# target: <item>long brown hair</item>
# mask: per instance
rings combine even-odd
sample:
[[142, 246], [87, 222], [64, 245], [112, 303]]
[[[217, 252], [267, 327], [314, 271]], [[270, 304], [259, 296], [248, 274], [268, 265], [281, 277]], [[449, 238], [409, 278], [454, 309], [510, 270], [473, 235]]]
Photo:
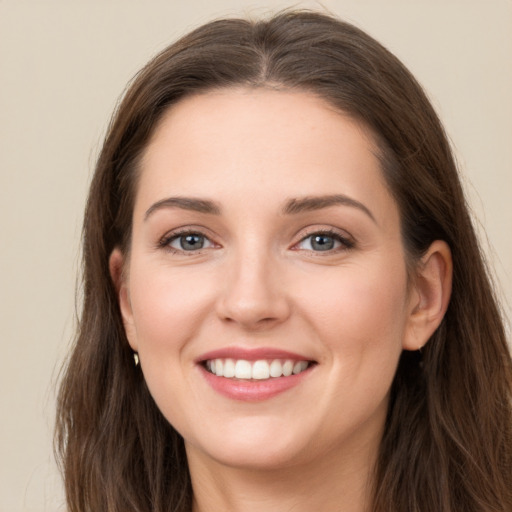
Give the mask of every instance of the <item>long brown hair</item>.
[[403, 352], [392, 388], [388, 416], [374, 477], [373, 512], [510, 512], [512, 508], [512, 366], [500, 313], [469, 214], [447, 138], [436, 115], [420, 86], [398, 59], [361, 30], [323, 14], [301, 11], [281, 13], [267, 20], [253, 22], [239, 19], [219, 20], [200, 27], [160, 53], [136, 76], [113, 118], [92, 180], [83, 229], [83, 307], [75, 343], [60, 389], [56, 441], [63, 470], [70, 512], [101, 511], [190, 512], [192, 493], [183, 440], [161, 415], [150, 395], [127, 342], [108, 265], [109, 256], [115, 247], [129, 251], [133, 204], [140, 157], [164, 111], [183, 97], [215, 88], [239, 86], [296, 89], [311, 92], [365, 124], [379, 144], [382, 172], [400, 210], [403, 241], [411, 267], [435, 239], [445, 240], [451, 248], [454, 266], [452, 298], [444, 320], [421, 353]]

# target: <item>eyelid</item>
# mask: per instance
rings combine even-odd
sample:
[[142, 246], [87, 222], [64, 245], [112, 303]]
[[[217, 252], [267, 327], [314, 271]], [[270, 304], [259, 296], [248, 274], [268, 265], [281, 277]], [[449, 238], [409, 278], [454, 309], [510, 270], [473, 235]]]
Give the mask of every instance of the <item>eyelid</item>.
[[[324, 254], [327, 255], [351, 249], [355, 246], [356, 243], [354, 238], [348, 233], [346, 231], [331, 227], [311, 226], [305, 229], [305, 231], [300, 234], [300, 239], [294, 243], [291, 249], [294, 250], [301, 250], [320, 255]], [[340, 242], [341, 246], [339, 247], [323, 251], [315, 251], [311, 249], [301, 249], [297, 246], [314, 235], [321, 235], [334, 238]]]
[[[208, 234], [208, 230], [206, 228], [192, 225], [193, 226], [182, 226], [169, 231], [160, 238], [157, 243], [157, 249], [164, 249], [175, 254], [185, 254], [189, 256], [199, 254], [206, 250], [210, 250], [211, 248], [220, 247], [220, 245], [214, 241], [212, 235]], [[186, 235], [193, 235], [191, 234], [200, 235], [210, 242], [211, 246], [197, 249], [197, 250], [186, 251], [181, 249], [175, 248], [170, 246], [170, 243], [174, 240]]]
[[[291, 250], [304, 251], [320, 255], [323, 253], [327, 255], [351, 249], [355, 246], [356, 242], [353, 236], [344, 230], [330, 226], [310, 226], [303, 229], [296, 237], [300, 237], [297, 241], [293, 243]], [[222, 246], [214, 240], [214, 236], [210, 234], [210, 230], [202, 226], [192, 225], [188, 225], [175, 228], [165, 233], [158, 241], [156, 245], [158, 249], [165, 249], [172, 253], [177, 254], [196, 255], [213, 248], [219, 248]], [[194, 234], [199, 235], [207, 239], [211, 246], [189, 251], [174, 248], [170, 246], [170, 242], [180, 237], [189, 234]], [[302, 249], [297, 246], [313, 235], [321, 235], [335, 238], [341, 245], [335, 248], [322, 251], [316, 251], [312, 249]]]

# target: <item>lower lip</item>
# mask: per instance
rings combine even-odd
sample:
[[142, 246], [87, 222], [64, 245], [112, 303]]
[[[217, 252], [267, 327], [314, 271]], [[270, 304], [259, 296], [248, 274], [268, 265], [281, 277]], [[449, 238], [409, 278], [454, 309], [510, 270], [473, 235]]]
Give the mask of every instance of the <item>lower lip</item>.
[[263, 401], [274, 397], [298, 385], [302, 380], [308, 376], [314, 366], [311, 366], [302, 372], [298, 374], [287, 377], [279, 377], [262, 380], [250, 380], [219, 377], [206, 370], [203, 366], [199, 366], [202, 374], [209, 385], [218, 393], [232, 400], [245, 401]]

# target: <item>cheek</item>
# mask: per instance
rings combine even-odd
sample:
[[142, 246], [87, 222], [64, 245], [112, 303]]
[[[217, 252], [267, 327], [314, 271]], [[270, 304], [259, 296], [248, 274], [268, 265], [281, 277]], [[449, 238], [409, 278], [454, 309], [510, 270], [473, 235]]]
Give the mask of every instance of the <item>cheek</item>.
[[205, 275], [201, 273], [181, 272], [172, 271], [165, 268], [157, 268], [152, 271], [148, 271], [149, 265], [145, 265], [142, 272], [137, 272], [137, 266], [133, 267], [130, 283], [130, 295], [137, 339], [142, 352], [146, 346], [153, 351], [158, 350], [168, 350], [185, 344], [199, 326], [199, 319], [211, 309], [212, 297], [215, 287], [213, 283], [205, 282]]
[[190, 370], [194, 365], [190, 356], [193, 343], [203, 322], [203, 317], [211, 311], [212, 287], [199, 277], [200, 273], [178, 272], [157, 264], [153, 269], [148, 263], [139, 266], [133, 265], [130, 277], [130, 292], [134, 323], [140, 358], [145, 380], [149, 390], [159, 408], [170, 423], [179, 430], [186, 423], [182, 397], [190, 396]]
[[370, 265], [354, 266], [337, 269], [319, 285], [308, 284], [309, 291], [308, 298], [303, 303], [310, 322], [315, 325], [325, 343], [329, 344], [334, 354], [343, 355], [344, 364], [359, 364], [362, 358], [378, 358], [384, 363], [388, 358], [393, 365], [400, 352], [406, 323], [406, 302], [407, 292], [405, 267], [393, 269], [388, 267]]

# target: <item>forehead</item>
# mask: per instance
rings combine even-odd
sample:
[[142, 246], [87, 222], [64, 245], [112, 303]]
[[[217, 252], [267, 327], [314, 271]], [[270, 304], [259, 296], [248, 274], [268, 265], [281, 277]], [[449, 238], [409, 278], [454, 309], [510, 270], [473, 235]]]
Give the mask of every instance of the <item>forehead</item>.
[[362, 125], [312, 93], [263, 89], [226, 89], [188, 97], [171, 107], [159, 123], [143, 156], [136, 207], [143, 207], [167, 195], [203, 196], [229, 200], [240, 198], [244, 201], [257, 202], [257, 198], [264, 198], [263, 202], [304, 195], [341, 193], [354, 196], [357, 200], [375, 202], [378, 196], [390, 200], [382, 174], [376, 146], [370, 133]]
[[[357, 121], [347, 114], [338, 110], [325, 100], [312, 93], [304, 91], [282, 90], [266, 88], [245, 88], [241, 87], [215, 90], [186, 97], [170, 107], [157, 125], [144, 154], [150, 157], [156, 147], [175, 142], [178, 146], [185, 142], [194, 142], [186, 137], [190, 136], [206, 151], [210, 151], [216, 146], [221, 152], [228, 144], [232, 150], [237, 145], [247, 150], [251, 144], [253, 151], [276, 149], [283, 155], [291, 148], [296, 150], [297, 143], [303, 144], [305, 150], [317, 152], [322, 149], [319, 144], [319, 138], [323, 139], [324, 145], [339, 143], [340, 138], [358, 138], [371, 153], [376, 152], [377, 146], [370, 132]], [[277, 154], [273, 151], [271, 157]], [[211, 144], [204, 143], [211, 140]]]

